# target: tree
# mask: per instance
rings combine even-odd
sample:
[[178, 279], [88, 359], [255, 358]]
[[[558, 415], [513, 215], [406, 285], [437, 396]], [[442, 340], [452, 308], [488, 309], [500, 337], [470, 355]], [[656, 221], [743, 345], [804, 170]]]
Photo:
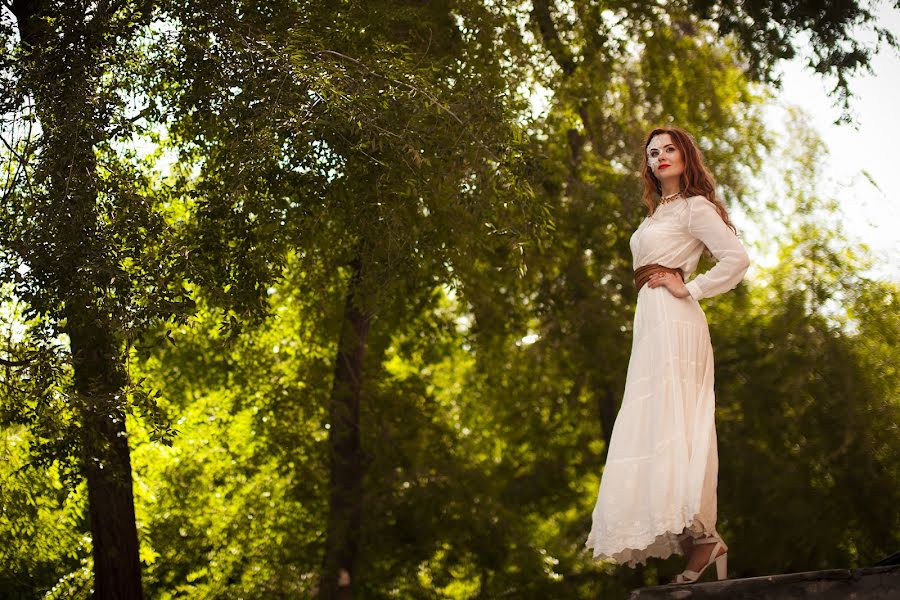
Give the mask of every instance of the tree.
[[[475, 3], [384, 6], [380, 3], [357, 3], [333, 10], [302, 3], [285, 2], [274, 20], [268, 11], [235, 4], [227, 8], [197, 4], [197, 12], [182, 18], [180, 47], [166, 60], [200, 65], [202, 69], [169, 68], [188, 75], [190, 83], [160, 93], [173, 105], [176, 122], [171, 125], [181, 144], [198, 148], [199, 179], [188, 182], [202, 193], [189, 233], [199, 247], [196, 280], [211, 290], [212, 300], [245, 316], [265, 314], [265, 291], [276, 281], [287, 254], [294, 249], [311, 290], [332, 289], [333, 271], [340, 268], [344, 288], [328, 420], [331, 474], [329, 527], [325, 538], [321, 595], [342, 598], [356, 583], [365, 468], [362, 461], [360, 405], [365, 385], [364, 367], [371, 327], [379, 315], [409, 312], [429, 298], [435, 285], [449, 281], [459, 262], [468, 260], [467, 249], [489, 243], [501, 247], [524, 242], [541, 221], [529, 200], [527, 181], [516, 172], [521, 166], [508, 72], [498, 54], [502, 29], [510, 25], [501, 11]], [[196, 105], [211, 107], [197, 115]]]
[[[17, 181], [6, 190], [3, 206], [2, 279], [16, 282], [13, 294], [27, 303], [26, 319], [33, 323], [31, 340], [21, 348], [36, 347], [40, 355], [23, 352], [21, 376], [7, 376], [7, 415], [30, 424], [45, 434], [34, 440], [45, 459], [62, 459], [86, 476], [95, 574], [94, 589], [99, 598], [142, 598], [126, 415], [132, 408], [126, 400], [129, 387], [122, 348], [146, 322], [179, 314], [186, 303], [183, 289], [164, 278], [165, 269], [177, 261], [161, 235], [161, 222], [149, 205], [141, 177], [116, 155], [115, 143], [127, 135], [134, 120], [126, 101], [127, 85], [113, 75], [135, 57], [134, 32], [150, 18], [150, 8], [143, 3], [89, 4], [18, 0], [5, 6], [15, 18], [18, 40], [11, 54], [9, 38], [4, 39], [6, 71], [5, 112], [34, 123], [40, 136], [7, 144]], [[26, 393], [15, 395], [15, 380], [25, 381]], [[67, 336], [67, 345], [55, 341], [60, 334]]]
[[897, 547], [898, 451], [894, 438], [900, 419], [895, 344], [900, 326], [896, 283], [872, 279], [867, 273], [871, 260], [864, 245], [846, 238], [838, 224], [841, 218], [835, 201], [829, 198], [827, 173], [822, 173], [809, 149], [816, 149], [816, 156], [828, 155], [826, 149], [800, 112], [790, 114], [787, 141], [774, 162], [782, 179], [771, 202], [779, 224], [767, 231], [777, 241], [777, 265], [759, 271], [759, 283], [747, 294], [716, 303], [711, 312], [716, 327], [717, 379], [724, 400], [719, 409], [723, 471], [721, 480], [723, 525], [742, 541], [735, 546], [756, 559], [740, 561], [742, 577], [774, 572], [826, 569], [837, 565], [870, 566]]

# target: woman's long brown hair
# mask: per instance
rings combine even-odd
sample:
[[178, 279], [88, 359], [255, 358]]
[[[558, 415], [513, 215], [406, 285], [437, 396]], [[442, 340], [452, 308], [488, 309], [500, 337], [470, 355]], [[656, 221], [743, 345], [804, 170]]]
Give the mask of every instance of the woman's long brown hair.
[[662, 195], [660, 182], [653, 173], [648, 163], [647, 148], [654, 137], [661, 134], [669, 134], [674, 144], [681, 151], [684, 162], [684, 169], [680, 177], [681, 192], [686, 197], [701, 195], [713, 204], [726, 225], [736, 233], [736, 229], [730, 220], [724, 205], [717, 195], [715, 178], [706, 165], [702, 153], [693, 137], [690, 133], [678, 127], [660, 127], [654, 129], [646, 136], [643, 146], [641, 169], [644, 185], [642, 200], [648, 210], [649, 216], [654, 213], [658, 204], [658, 198]]

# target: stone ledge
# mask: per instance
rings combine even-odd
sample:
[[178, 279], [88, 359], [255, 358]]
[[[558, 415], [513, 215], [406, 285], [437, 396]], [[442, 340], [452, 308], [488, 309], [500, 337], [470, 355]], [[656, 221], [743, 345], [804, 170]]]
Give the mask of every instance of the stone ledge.
[[900, 565], [851, 569], [838, 569], [739, 579], [684, 585], [655, 586], [637, 589], [631, 593], [628, 600], [697, 600], [712, 599], [745, 600], [796, 600], [808, 598], [819, 600], [900, 600]]

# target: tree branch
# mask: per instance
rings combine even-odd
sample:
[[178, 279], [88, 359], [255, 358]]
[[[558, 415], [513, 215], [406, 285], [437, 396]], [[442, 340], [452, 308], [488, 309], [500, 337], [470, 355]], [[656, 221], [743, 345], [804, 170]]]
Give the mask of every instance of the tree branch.
[[[560, 67], [566, 77], [571, 77], [579, 67], [573, 56], [561, 39], [551, 14], [550, 7], [551, 0], [533, 0], [533, 9], [530, 16], [540, 32], [545, 47]], [[600, 158], [604, 159], [599, 141], [596, 137], [591, 118], [584, 101], [579, 101], [577, 111], [588, 138], [591, 142], [592, 152]], [[584, 26], [589, 29], [589, 22], [584, 21]], [[586, 15], [582, 14], [582, 18]]]
[[[25, 137], [25, 147], [24, 154], [18, 153], [10, 143], [0, 134], [0, 140], [6, 147], [17, 162], [15, 169], [8, 175], [6, 184], [3, 192], [2, 201], [5, 202], [10, 198], [16, 186], [20, 173], [25, 172], [28, 183], [30, 188], [30, 178], [27, 177], [26, 164], [26, 157], [29, 156], [32, 136], [32, 125], [29, 120], [28, 127], [28, 131]], [[13, 130], [16, 125], [15, 120], [13, 120]]]
[[410, 83], [391, 78], [373, 70], [357, 59], [339, 52], [325, 49], [315, 52], [314, 55], [329, 55], [349, 62], [362, 70], [368, 75], [398, 86], [402, 87], [423, 95], [443, 112], [450, 116], [453, 120], [457, 122], [475, 143], [484, 150], [493, 159], [499, 162], [501, 161], [493, 151], [480, 141], [477, 135], [474, 134], [465, 122], [435, 96], [429, 92]]
[[571, 53], [560, 38], [550, 10], [550, 0], [533, 0], [533, 8], [531, 14], [532, 20], [538, 28], [546, 48], [568, 78], [576, 71], [577, 66]]
[[450, 115], [455, 121], [461, 125], [466, 125], [455, 113], [442, 103], [432, 94], [412, 84], [390, 78], [371, 69], [359, 60], [336, 51], [330, 50], [322, 50], [314, 53], [318, 55], [325, 54], [331, 55], [350, 62], [362, 69], [369, 75], [422, 94], [430, 100], [444, 112]]
[[9, 367], [16, 367], [25, 366], [33, 362], [34, 360], [40, 354], [36, 353], [28, 357], [18, 360], [12, 360], [0, 358], [0, 366]]
[[152, 104], [143, 109], [136, 115], [128, 119], [122, 121], [108, 134], [110, 139], [117, 137], [127, 130], [128, 126], [132, 125], [141, 119], [150, 115], [154, 112], [154, 108]]

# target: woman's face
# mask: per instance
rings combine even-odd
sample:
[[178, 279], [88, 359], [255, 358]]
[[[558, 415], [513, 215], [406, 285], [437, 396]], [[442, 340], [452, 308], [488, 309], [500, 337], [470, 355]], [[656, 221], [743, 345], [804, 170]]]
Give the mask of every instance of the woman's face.
[[647, 158], [648, 164], [656, 178], [661, 181], [665, 179], [680, 177], [684, 170], [684, 163], [682, 153], [674, 144], [669, 134], [665, 133], [652, 137], [647, 147]]

